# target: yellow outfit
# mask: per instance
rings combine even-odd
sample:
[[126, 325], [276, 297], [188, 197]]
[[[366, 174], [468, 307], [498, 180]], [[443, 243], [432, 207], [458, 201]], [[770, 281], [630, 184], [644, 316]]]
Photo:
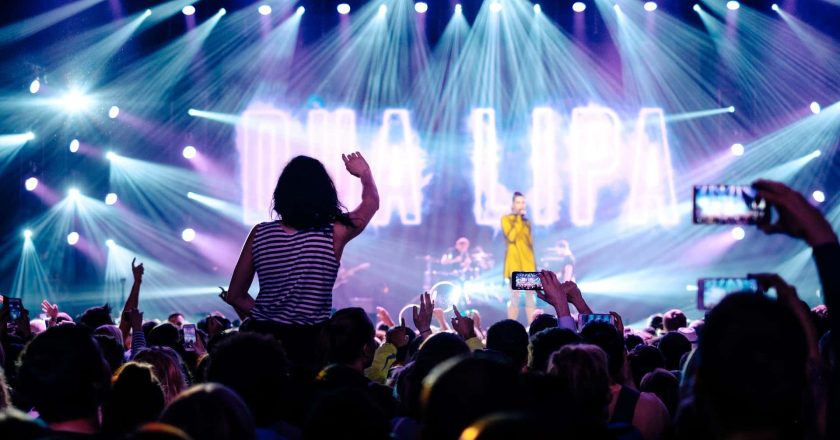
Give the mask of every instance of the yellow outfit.
[[[516, 271], [531, 272], [536, 271], [536, 267], [530, 223], [522, 220], [520, 215], [513, 214], [502, 217], [502, 227], [507, 246], [503, 273], [507, 282], [510, 282], [511, 274]], [[518, 319], [519, 309], [520, 291], [511, 290], [511, 299], [508, 304], [508, 319]], [[536, 308], [534, 291], [525, 291], [526, 320], [529, 324]]]

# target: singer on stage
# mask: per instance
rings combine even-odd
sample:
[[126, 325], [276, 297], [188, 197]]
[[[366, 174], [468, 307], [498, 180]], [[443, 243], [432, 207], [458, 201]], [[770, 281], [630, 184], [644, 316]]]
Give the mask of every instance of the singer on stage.
[[[531, 272], [536, 271], [536, 263], [534, 254], [530, 223], [525, 215], [526, 200], [523, 194], [515, 191], [512, 202], [512, 213], [501, 218], [502, 228], [507, 243], [504, 267], [505, 280], [510, 287], [511, 273], [517, 271], [524, 272]], [[512, 289], [510, 301], [508, 305], [508, 318], [518, 320], [519, 310], [520, 292]], [[534, 291], [525, 291], [526, 321], [529, 323], [536, 308]]]

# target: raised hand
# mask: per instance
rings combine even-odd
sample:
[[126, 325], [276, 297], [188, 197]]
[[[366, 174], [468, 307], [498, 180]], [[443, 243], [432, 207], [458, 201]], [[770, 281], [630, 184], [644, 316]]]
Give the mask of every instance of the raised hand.
[[415, 326], [420, 333], [422, 337], [424, 337], [431, 333], [431, 322], [435, 305], [434, 301], [432, 301], [429, 293], [426, 292], [420, 296], [420, 307], [414, 306], [412, 310], [413, 315], [413, 319]]
[[54, 320], [57, 318], [59, 311], [58, 304], [52, 304], [46, 299], [42, 301], [41, 306], [42, 311], [50, 320]]
[[135, 283], [136, 282], [141, 282], [144, 272], [143, 262], [138, 265], [135, 265], [136, 259], [137, 258], [133, 258], [132, 261], [132, 271]]
[[346, 155], [342, 153], [342, 159], [348, 172], [355, 177], [361, 177], [365, 174], [370, 173], [370, 169], [368, 164], [362, 155], [358, 151]]
[[609, 314], [613, 317], [615, 326], [622, 338], [624, 338], [625, 334], [625, 330], [622, 318], [621, 317], [618, 313], [614, 311], [610, 311]]
[[396, 325], [389, 313], [384, 307], [378, 306], [376, 308], [376, 312], [378, 320], [382, 322], [389, 327], [395, 327]]
[[476, 336], [475, 332], [474, 321], [469, 317], [461, 315], [460, 311], [453, 304], [453, 310], [455, 315], [451, 320], [452, 327], [457, 334], [466, 340]]
[[777, 223], [759, 225], [760, 229], [769, 234], [778, 233], [783, 233], [793, 237], [803, 239], [812, 247], [823, 244], [837, 242], [837, 237], [829, 224], [819, 210], [808, 202], [804, 196], [781, 183], [767, 180], [759, 180], [753, 183], [753, 187], [757, 190], [757, 198], [765, 201], [770, 205], [775, 207], [779, 215]]

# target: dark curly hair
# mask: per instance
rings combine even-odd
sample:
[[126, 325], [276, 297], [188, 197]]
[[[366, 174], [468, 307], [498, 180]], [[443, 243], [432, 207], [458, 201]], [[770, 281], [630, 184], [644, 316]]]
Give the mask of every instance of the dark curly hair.
[[354, 226], [344, 207], [340, 202], [333, 182], [322, 163], [316, 159], [301, 155], [290, 160], [281, 173], [273, 194], [273, 208], [284, 224], [296, 229], [307, 229], [327, 226], [332, 223], [337, 222], [347, 226]]

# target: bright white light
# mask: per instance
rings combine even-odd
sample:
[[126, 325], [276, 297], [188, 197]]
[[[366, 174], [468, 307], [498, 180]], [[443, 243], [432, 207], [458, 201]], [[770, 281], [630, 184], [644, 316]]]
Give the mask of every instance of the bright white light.
[[461, 14], [462, 12], [462, 5], [459, 3], [455, 5], [454, 12], [457, 14]]
[[819, 114], [821, 111], [821, 107], [819, 103], [817, 102], [812, 102], [810, 105], [810, 109], [813, 114]]
[[572, 6], [573, 11], [579, 13], [584, 12], [586, 8], [586, 4], [582, 2], [575, 2]]
[[414, 8], [417, 13], [423, 13], [427, 12], [428, 8], [428, 4], [424, 2], [419, 2], [415, 3]]
[[27, 141], [35, 139], [35, 135], [34, 133], [30, 131], [25, 134], [25, 138]]
[[191, 192], [187, 192], [187, 197], [190, 199], [194, 199], [196, 195], [195, 193], [190, 191]]
[[23, 234], [25, 239], [31, 239], [31, 238], [33, 234], [31, 230], [30, 229], [26, 229]]
[[656, 3], [652, 1], [649, 1], [644, 4], [644, 9], [649, 12], [652, 12], [656, 10], [658, 6], [657, 3]]
[[687, 285], [686, 286], [686, 291], [696, 291], [698, 290], [698, 286], [695, 284], [689, 284]]
[[616, 3], [613, 7], [614, 11], [617, 13], [621, 12], [621, 9], [619, 5], [617, 4]]
[[821, 155], [821, 150], [815, 150], [815, 151], [811, 153], [814, 157], [814, 158], [822, 156]]
[[696, 12], [701, 12], [701, 7], [697, 4], [695, 4], [692, 9]]
[[780, 7], [776, 4], [773, 4], [771, 7], [772, 10], [776, 12], [778, 12], [780, 11]]
[[79, 141], [77, 139], [73, 139], [70, 143], [69, 146], [69, 152], [74, 153], [78, 152], [80, 145]]
[[305, 7], [303, 6], [299, 6], [296, 11], [297, 16], [298, 15], [301, 15], [305, 13]]
[[819, 190], [815, 190], [812, 194], [813, 199], [817, 202], [819, 203], [823, 203], [824, 202], [826, 198], [824, 192]]
[[744, 154], [745, 150], [744, 146], [740, 143], [736, 143], [731, 146], [731, 153], [735, 156], [741, 156]]
[[67, 243], [72, 246], [76, 245], [78, 242], [80, 237], [78, 233], [74, 231], [74, 232], [69, 233], [67, 236]]
[[196, 12], [196, 8], [192, 5], [187, 5], [182, 8], [182, 13], [187, 16], [191, 16], [192, 15]]
[[118, 106], [111, 106], [108, 113], [109, 118], [114, 119], [118, 117], [120, 110]]
[[183, 241], [189, 242], [193, 241], [196, 236], [196, 232], [191, 228], [187, 228], [182, 231], [181, 237], [182, 236]]
[[68, 197], [72, 200], [77, 200], [81, 195], [80, 191], [76, 188], [70, 188], [68, 191]]
[[734, 0], [731, 0], [726, 3], [727, 10], [728, 9], [734, 11], [739, 9], [740, 8], [740, 4], [739, 2]]
[[736, 110], [737, 109], [733, 106], [729, 106], [731, 107], [728, 107], [727, 111], [730, 113], [734, 113]]
[[262, 4], [264, 5], [259, 6], [258, 10], [259, 14], [266, 16], [267, 15], [271, 14], [272, 10], [271, 6], [266, 4]]
[[337, 12], [342, 15], [346, 15], [350, 13], [351, 9], [350, 5], [346, 3], [342, 3], [337, 6]]
[[106, 159], [111, 160], [113, 160], [117, 158], [117, 154], [112, 151], [108, 151], [105, 155]]
[[92, 103], [91, 99], [79, 91], [75, 90], [69, 92], [61, 98], [60, 105], [67, 113], [75, 113], [86, 110]]
[[497, 1], [495, 1], [491, 3], [489, 8], [491, 12], [495, 13], [499, 13], [502, 9], [503, 8], [501, 3]]
[[108, 193], [105, 198], [104, 201], [106, 205], [113, 205], [117, 203], [118, 199], [118, 197], [116, 193]]
[[226, 9], [224, 8], [220, 8], [218, 12], [218, 15], [222, 16], [226, 14]]
[[114, 240], [110, 239], [107, 239], [105, 243], [107, 247], [111, 248], [115, 246], [115, 244]]
[[40, 90], [40, 86], [41, 86], [40, 82], [38, 78], [37, 78], [31, 82], [29, 89], [30, 93], [35, 94]]
[[381, 16], [383, 16], [388, 13], [387, 12], [388, 8], [387, 5], [384, 4], [380, 5], [378, 9], [378, 14]]
[[28, 191], [33, 191], [38, 187], [39, 181], [36, 177], [30, 177], [25, 180], [25, 189]]
[[191, 159], [195, 158], [197, 154], [197, 149], [193, 146], [185, 146], [182, 152], [183, 157], [187, 159]]
[[146, 9], [146, 12], [145, 10], [144, 15], [148, 17], [148, 16], [152, 15], [152, 10], [150, 9]]
[[735, 226], [731, 231], [732, 238], [739, 241], [745, 238], [745, 231], [742, 227], [738, 226]]
[[539, 4], [534, 4], [533, 9], [535, 14], [539, 14], [542, 12], [541, 9], [541, 5]]

